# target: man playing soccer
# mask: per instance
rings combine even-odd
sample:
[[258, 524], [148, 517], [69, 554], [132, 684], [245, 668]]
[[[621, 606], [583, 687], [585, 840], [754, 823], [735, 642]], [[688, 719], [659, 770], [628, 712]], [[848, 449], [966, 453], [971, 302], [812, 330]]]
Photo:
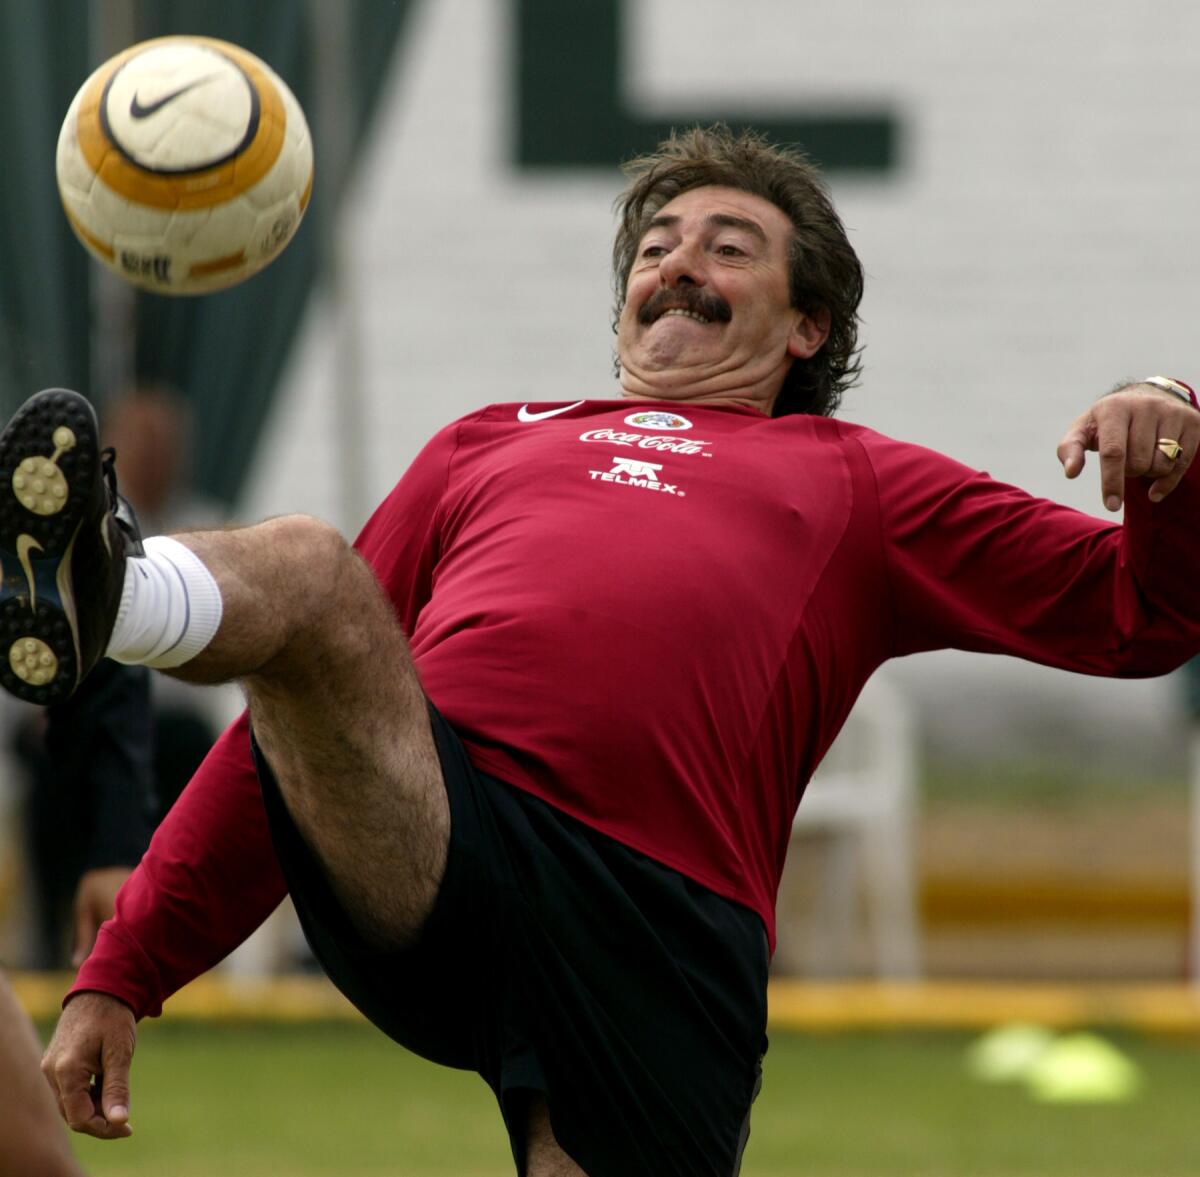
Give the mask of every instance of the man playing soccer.
[[621, 398], [488, 406], [447, 427], [430, 442], [351, 548], [326, 524], [296, 516], [237, 530], [139, 542], [117, 498], [86, 401], [58, 389], [35, 396], [0, 435], [0, 509], [0, 682], [23, 698], [46, 702], [69, 692], [102, 652], [199, 682], [241, 679], [249, 713], [225, 734], [167, 818], [78, 977], [43, 1065], [69, 1124], [99, 1137], [127, 1135], [134, 1022], [244, 939], [290, 888], [314, 951], [338, 986], [385, 1032], [427, 1058], [479, 1071], [495, 1091], [519, 1171], [538, 1177], [729, 1177], [738, 1170], [760, 1074], [775, 894], [798, 798], [872, 672], [889, 657], [945, 646], [1012, 654], [1079, 672], [1129, 676], [1165, 673], [1200, 650], [1200, 500], [1190, 467], [1200, 441], [1200, 417], [1185, 385], [1157, 377], [1101, 398], [1071, 425], [1057, 452], [1069, 478], [1098, 449], [1103, 499], [1126, 514], [1117, 527], [997, 483], [942, 456], [832, 419], [841, 391], [854, 380], [861, 267], [814, 171], [801, 157], [718, 128], [679, 135], [633, 166], [615, 249]]

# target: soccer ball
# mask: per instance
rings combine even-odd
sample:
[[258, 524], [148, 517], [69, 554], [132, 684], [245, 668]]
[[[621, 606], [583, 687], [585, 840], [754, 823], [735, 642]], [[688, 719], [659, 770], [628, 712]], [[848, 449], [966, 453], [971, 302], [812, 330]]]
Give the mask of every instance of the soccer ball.
[[163, 294], [197, 294], [233, 286], [268, 264], [292, 238], [309, 201], [314, 173], [311, 139], [302, 109], [284, 82], [258, 58], [233, 44], [199, 36], [169, 36], [136, 44], [106, 61], [85, 81], [66, 114], [57, 145], [56, 170], [60, 197], [73, 230], [94, 257], [135, 285]]

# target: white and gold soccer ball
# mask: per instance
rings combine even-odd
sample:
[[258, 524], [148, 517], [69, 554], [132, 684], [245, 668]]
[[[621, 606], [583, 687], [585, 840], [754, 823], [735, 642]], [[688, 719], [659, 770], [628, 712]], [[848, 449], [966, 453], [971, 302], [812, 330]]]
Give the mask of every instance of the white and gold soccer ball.
[[286, 84], [256, 56], [228, 42], [197, 36], [169, 36], [136, 44], [106, 61], [86, 81], [68, 109], [58, 140], [56, 166], [59, 191], [69, 223], [93, 256], [135, 285], [163, 294], [199, 294], [232, 286], [266, 266], [292, 239], [310, 198], [313, 178], [313, 147], [303, 111]]

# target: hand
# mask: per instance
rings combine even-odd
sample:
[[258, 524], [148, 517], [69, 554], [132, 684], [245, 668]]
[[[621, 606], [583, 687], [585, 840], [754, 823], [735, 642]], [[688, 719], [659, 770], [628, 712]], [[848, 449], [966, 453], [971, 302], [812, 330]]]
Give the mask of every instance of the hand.
[[91, 870], [83, 874], [76, 889], [73, 911], [73, 934], [72, 967], [78, 969], [92, 950], [100, 925], [113, 915], [116, 893], [132, 872], [132, 867], [116, 866]]
[[[1056, 451], [1068, 478], [1076, 478], [1084, 467], [1086, 450], [1099, 452], [1101, 492], [1105, 506], [1112, 512], [1121, 508], [1127, 477], [1152, 477], [1149, 496], [1155, 503], [1171, 492], [1183, 477], [1200, 445], [1200, 413], [1173, 395], [1152, 385], [1133, 384], [1102, 398], [1072, 423]], [[1183, 451], [1172, 461], [1157, 448], [1158, 439], [1176, 439]]]
[[73, 1130], [103, 1139], [131, 1136], [129, 1121], [129, 1070], [136, 1042], [136, 1022], [131, 1008], [112, 996], [97, 992], [83, 992], [69, 999], [42, 1060], [42, 1070], [57, 1101], [61, 1116]]

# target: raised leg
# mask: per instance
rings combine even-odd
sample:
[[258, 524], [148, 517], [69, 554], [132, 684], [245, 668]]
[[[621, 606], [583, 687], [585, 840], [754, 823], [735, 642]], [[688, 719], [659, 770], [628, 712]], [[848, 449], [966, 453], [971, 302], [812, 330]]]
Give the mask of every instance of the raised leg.
[[449, 832], [449, 811], [425, 701], [401, 627], [370, 569], [334, 529], [312, 518], [291, 516], [240, 529], [186, 534], [177, 538], [198, 555], [219, 584], [224, 610], [216, 636], [200, 655], [169, 673], [195, 683], [240, 679], [248, 697], [254, 731], [297, 826], [323, 862], [336, 894], [362, 934], [379, 947], [394, 947], [411, 939], [429, 914], [444, 870]]

